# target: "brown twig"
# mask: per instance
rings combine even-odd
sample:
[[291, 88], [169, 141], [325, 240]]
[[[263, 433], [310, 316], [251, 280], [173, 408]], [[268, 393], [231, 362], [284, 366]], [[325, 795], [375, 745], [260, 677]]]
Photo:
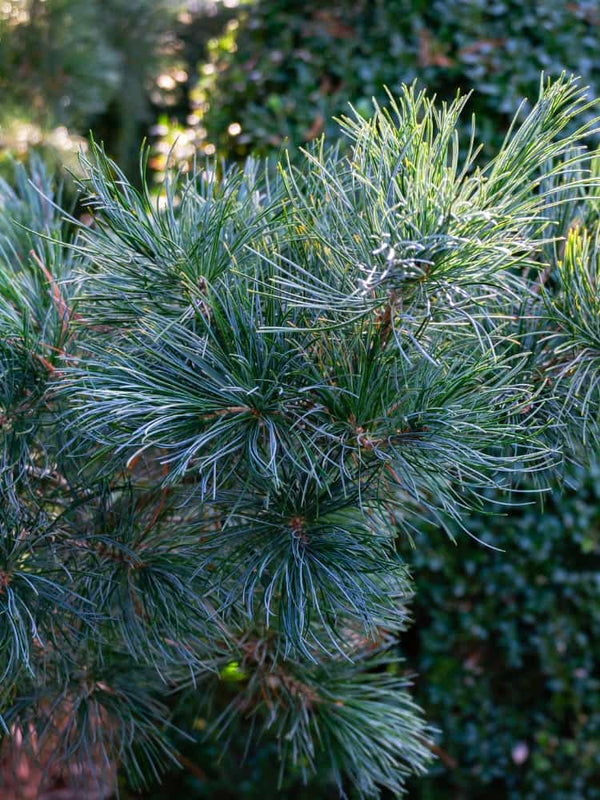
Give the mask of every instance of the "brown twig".
[[393, 291], [389, 294], [387, 303], [384, 309], [378, 313], [377, 323], [379, 330], [379, 338], [380, 344], [383, 348], [387, 343], [393, 330], [393, 320], [394, 312], [398, 303], [398, 295]]
[[47, 370], [50, 373], [54, 373], [56, 370], [55, 366], [48, 361], [45, 357], [38, 353], [35, 353], [34, 356]]
[[[144, 538], [149, 531], [154, 527], [164, 507], [168, 490], [168, 486], [162, 486], [161, 493], [159, 501], [156, 506], [149, 521], [143, 530], [140, 537], [140, 541]], [[164, 478], [168, 478], [168, 465], [164, 461], [161, 465], [161, 470]]]
[[442, 761], [446, 767], [453, 770], [458, 767], [458, 762], [439, 746], [426, 740], [422, 740], [423, 744], [435, 755]]
[[66, 335], [68, 324], [72, 318], [77, 319], [81, 319], [78, 315], [73, 313], [68, 306], [61, 294], [59, 286], [48, 269], [42, 261], [38, 254], [32, 249], [29, 253], [39, 267], [50, 286], [52, 291], [52, 299], [61, 317], [62, 325], [62, 335]]
[[181, 754], [177, 755], [177, 759], [182, 766], [188, 771], [201, 781], [206, 781], [207, 777], [206, 772], [194, 762], [185, 756]]

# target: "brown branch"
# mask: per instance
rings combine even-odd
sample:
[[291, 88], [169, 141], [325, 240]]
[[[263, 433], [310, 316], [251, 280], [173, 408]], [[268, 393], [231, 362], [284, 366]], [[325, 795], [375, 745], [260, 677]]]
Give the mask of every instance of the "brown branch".
[[68, 323], [70, 322], [71, 318], [80, 319], [79, 315], [73, 313], [68, 306], [61, 294], [60, 289], [57, 283], [50, 272], [36, 252], [32, 249], [29, 254], [37, 264], [51, 287], [52, 299], [61, 317], [62, 325], [62, 332], [64, 337], [66, 335]]
[[445, 766], [452, 770], [456, 769], [458, 766], [458, 762], [439, 746], [426, 740], [422, 740], [422, 742], [427, 749], [435, 755], [443, 762]]
[[27, 473], [39, 480], [48, 480], [64, 490], [70, 490], [70, 485], [66, 479], [55, 471], [44, 470], [34, 465], [27, 465], [26, 468]]
[[51, 374], [55, 372], [56, 370], [55, 366], [48, 361], [45, 357], [38, 353], [35, 353], [34, 356], [46, 369]]
[[229, 406], [204, 415], [202, 415], [201, 419], [206, 420], [234, 414], [245, 413], [252, 413], [254, 410], [247, 406]]
[[393, 315], [398, 302], [398, 297], [395, 291], [391, 291], [388, 297], [388, 301], [384, 309], [377, 314], [377, 325], [379, 329], [379, 338], [380, 344], [383, 348], [387, 343], [393, 330]]
[[[144, 538], [149, 531], [153, 528], [164, 508], [165, 503], [169, 488], [166, 486], [162, 486], [161, 493], [159, 501], [156, 506], [149, 521], [142, 532], [140, 537], [140, 541]], [[169, 473], [168, 466], [164, 461], [161, 465], [163, 477], [166, 479]]]
[[203, 769], [194, 762], [182, 754], [178, 754], [177, 759], [182, 766], [189, 772], [201, 781], [204, 782], [207, 780], [207, 776]]

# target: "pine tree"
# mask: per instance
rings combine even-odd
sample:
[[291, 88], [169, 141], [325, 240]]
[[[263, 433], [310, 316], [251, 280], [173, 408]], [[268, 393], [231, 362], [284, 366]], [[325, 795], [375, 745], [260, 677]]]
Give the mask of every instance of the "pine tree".
[[[253, 738], [265, 732], [278, 741], [282, 768], [308, 775], [324, 764], [343, 791], [367, 798], [401, 791], [407, 774], [424, 770], [431, 754], [428, 728], [412, 700], [396, 645], [407, 622], [412, 583], [395, 544], [425, 520], [468, 532], [468, 512], [483, 507], [486, 488], [506, 491], [506, 503], [523, 502], [520, 478], [537, 473], [540, 487], [558, 479], [567, 460], [582, 460], [596, 443], [598, 410], [598, 243], [581, 228], [597, 219], [597, 163], [584, 145], [594, 126], [589, 121], [567, 134], [591, 107], [577, 83], [567, 77], [542, 85], [538, 102], [490, 163], [481, 165], [473, 142], [464, 154], [455, 131], [465, 100], [442, 106], [411, 87], [367, 120], [355, 113], [340, 122], [352, 146], [343, 155], [322, 143], [296, 164], [281, 162], [275, 176], [250, 160], [241, 172], [210, 162], [166, 179], [159, 197], [137, 190], [94, 143], [81, 186], [85, 223], [67, 214], [39, 165], [0, 190], [0, 508], [1, 720], [5, 741], [4, 782], [22, 757], [40, 764], [40, 783], [64, 780], [109, 785], [119, 764], [134, 785], [156, 778], [167, 765], [178, 763], [169, 697], [203, 709], [211, 731], [224, 737], [238, 718], [247, 719]], [[214, 706], [225, 681], [236, 685], [227, 705]]]

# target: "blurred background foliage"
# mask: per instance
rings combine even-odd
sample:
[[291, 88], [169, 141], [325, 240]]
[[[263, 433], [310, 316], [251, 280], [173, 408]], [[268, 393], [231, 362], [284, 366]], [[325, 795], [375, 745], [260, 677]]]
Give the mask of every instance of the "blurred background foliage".
[[240, 4], [240, 13], [228, 21], [220, 35], [207, 41], [207, 52], [192, 80], [190, 95], [192, 110], [187, 137], [193, 130], [195, 143], [209, 153], [215, 150], [241, 157], [251, 152], [264, 153], [287, 142], [295, 147], [325, 132], [329, 138], [340, 135], [332, 117], [346, 112], [349, 101], [367, 115], [373, 98], [384, 99], [384, 86], [397, 95], [400, 85], [417, 79], [444, 100], [474, 89], [470, 110], [478, 115], [479, 136], [491, 146], [498, 145], [522, 98], [536, 95], [541, 70], [558, 75], [564, 68], [581, 76], [597, 93], [600, 61], [598, 42], [600, 8], [596, 0], [568, 3], [557, 0], [309, 0], [300, 4], [282, 0], [261, 0]]
[[77, 167], [76, 155], [90, 130], [106, 141], [111, 151], [128, 170], [136, 169], [140, 141], [152, 119], [152, 103], [160, 99], [157, 81], [163, 68], [176, 62], [180, 43], [177, 37], [175, 6], [168, 0], [1, 0], [0, 10], [0, 166], [9, 171], [11, 158], [25, 159], [31, 149], [41, 151], [45, 158], [56, 166]]
[[[183, 167], [197, 156], [219, 154], [230, 161], [304, 144], [325, 132], [331, 140], [339, 134], [332, 117], [344, 113], [349, 101], [366, 114], [373, 96], [382, 99], [384, 84], [394, 94], [402, 83], [417, 80], [444, 98], [474, 90], [468, 109], [477, 114], [477, 135], [490, 150], [499, 144], [522, 97], [536, 97], [541, 69], [554, 76], [564, 69], [579, 74], [595, 96], [600, 95], [600, 7], [597, 0], [336, 0], [221, 0], [0, 0], [0, 174], [10, 178], [15, 163], [39, 152], [55, 171], [77, 169], [76, 154], [91, 129], [130, 176], [136, 173], [140, 140], [147, 135], [153, 145], [150, 166], [160, 179], [169, 155]], [[438, 530], [423, 530], [406, 551], [419, 590], [413, 606], [414, 625], [401, 643], [407, 671], [416, 673], [416, 696], [439, 731], [437, 762], [429, 777], [413, 784], [408, 796], [417, 800], [592, 800], [600, 797], [600, 468], [574, 477], [573, 488], [507, 513], [471, 518], [468, 529], [499, 552], [459, 533], [455, 547]], [[183, 765], [147, 798], [272, 798], [279, 773], [274, 746], [267, 741], [246, 753], [246, 730], [240, 728], [219, 760], [221, 746], [212, 742], [182, 743]], [[309, 787], [290, 776], [280, 795], [298, 799], [336, 796], [326, 773]], [[201, 735], [205, 722], [199, 710], [187, 707], [177, 713]], [[233, 668], [223, 681], [223, 703], [243, 678]]]
[[596, 466], [586, 476], [581, 475], [579, 489], [562, 494], [557, 491], [545, 497], [542, 507], [535, 502], [502, 516], [502, 509], [489, 504], [493, 517], [478, 516], [468, 522], [473, 535], [504, 552], [497, 552], [459, 534], [456, 547], [447, 546], [438, 530], [425, 531], [417, 540], [411, 561], [418, 591], [414, 608], [415, 623], [402, 645], [417, 675], [417, 698], [440, 729], [439, 743], [445, 754], [427, 778], [416, 785], [408, 796], [428, 800], [443, 798], [530, 800], [596, 800], [600, 794], [600, 470]]

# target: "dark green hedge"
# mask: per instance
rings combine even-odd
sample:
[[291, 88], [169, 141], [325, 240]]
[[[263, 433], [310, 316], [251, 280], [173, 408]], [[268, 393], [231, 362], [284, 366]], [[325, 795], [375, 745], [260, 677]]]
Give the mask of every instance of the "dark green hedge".
[[426, 779], [415, 784], [409, 796], [412, 800], [481, 800], [595, 800], [600, 797], [600, 471], [596, 467], [578, 490], [547, 496], [542, 510], [537, 504], [500, 516], [473, 518], [469, 529], [483, 541], [505, 552], [489, 549], [461, 534], [455, 546], [449, 545], [441, 532], [430, 531], [417, 538], [412, 560], [418, 593], [414, 607], [415, 625], [403, 645], [408, 649], [410, 663], [418, 673], [417, 696], [431, 722], [440, 729], [439, 743], [445, 755]]
[[600, 8], [595, 0], [566, 3], [562, 0], [321, 0], [306, 0], [301, 4], [287, 0], [259, 0], [242, 4], [237, 18], [229, 22], [223, 34], [209, 42], [208, 63], [200, 62], [198, 82], [191, 95], [196, 108], [198, 142], [241, 157], [251, 151], [266, 152], [287, 140], [296, 145], [326, 131], [329, 137], [338, 134], [332, 116], [345, 113], [349, 100], [360, 109], [369, 109], [371, 97], [382, 98], [384, 85], [396, 94], [401, 84], [416, 79], [445, 99], [460, 91], [476, 90], [470, 109], [477, 113], [480, 137], [496, 146], [523, 97], [536, 97], [541, 70], [555, 76], [565, 69], [581, 76], [597, 96], [600, 92]]

